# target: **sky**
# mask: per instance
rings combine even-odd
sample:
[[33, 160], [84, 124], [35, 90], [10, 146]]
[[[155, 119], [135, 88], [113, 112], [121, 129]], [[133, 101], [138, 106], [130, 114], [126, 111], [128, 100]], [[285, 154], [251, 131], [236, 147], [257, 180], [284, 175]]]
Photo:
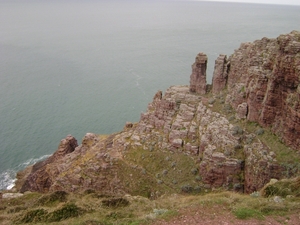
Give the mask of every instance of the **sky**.
[[300, 0], [205, 0], [207, 1], [211, 1], [228, 2], [234, 2], [251, 3], [255, 3], [270, 4], [274, 4], [291, 5], [300, 5]]

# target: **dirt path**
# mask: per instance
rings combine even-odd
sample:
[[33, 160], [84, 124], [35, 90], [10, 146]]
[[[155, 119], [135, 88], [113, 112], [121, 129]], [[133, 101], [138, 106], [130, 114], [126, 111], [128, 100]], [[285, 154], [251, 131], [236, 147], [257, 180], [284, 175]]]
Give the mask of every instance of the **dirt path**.
[[256, 219], [248, 219], [244, 220], [238, 219], [225, 207], [218, 205], [205, 208], [205, 206], [201, 207], [191, 207], [183, 209], [178, 212], [179, 215], [167, 221], [163, 220], [156, 221], [153, 225], [180, 225], [184, 224], [191, 225], [283, 225], [281, 224], [288, 225], [300, 225], [300, 212], [292, 215], [286, 216], [266, 217], [262, 220]]

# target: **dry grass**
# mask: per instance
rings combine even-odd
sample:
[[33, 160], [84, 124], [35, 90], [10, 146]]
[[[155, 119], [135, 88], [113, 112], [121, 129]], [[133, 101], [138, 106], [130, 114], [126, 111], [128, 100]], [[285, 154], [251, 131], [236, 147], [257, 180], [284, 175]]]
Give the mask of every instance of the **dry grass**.
[[[279, 137], [272, 132], [270, 128], [262, 128], [259, 124], [255, 122], [251, 122], [244, 119], [238, 120], [235, 116], [236, 112], [230, 106], [225, 104], [224, 101], [226, 94], [227, 94], [225, 89], [224, 93], [219, 96], [214, 96], [215, 101], [210, 108], [215, 112], [221, 113], [233, 124], [242, 128], [249, 133], [256, 134], [256, 138], [270, 148], [269, 149], [275, 153], [277, 161], [288, 170], [292, 174], [286, 174], [286, 176], [292, 175], [296, 174], [300, 172], [300, 156], [299, 152], [285, 145]], [[213, 94], [209, 93], [205, 96], [208, 98], [213, 98]]]
[[[300, 178], [292, 180], [285, 180], [284, 183], [277, 182], [277, 186], [287, 186], [287, 182], [289, 181], [289, 187], [294, 187], [295, 192], [289, 194], [296, 194], [291, 197], [283, 198], [278, 202], [274, 200], [274, 196], [264, 197], [255, 197], [221, 190], [199, 195], [177, 194], [170, 194], [164, 195], [154, 200], [139, 196], [132, 196], [128, 195], [122, 196], [106, 196], [91, 191], [81, 194], [69, 194], [60, 199], [61, 195], [57, 198], [50, 195], [43, 195], [35, 193], [28, 193], [21, 197], [14, 199], [0, 199], [0, 221], [2, 225], [18, 224], [48, 224], [65, 224], [84, 225], [91, 224], [112, 225], [116, 224], [120, 225], [124, 224], [150, 224], [159, 219], [163, 218], [167, 220], [177, 215], [177, 212], [182, 209], [191, 207], [196, 208], [212, 208], [218, 204], [223, 211], [230, 212], [238, 219], [245, 219], [254, 218], [262, 220], [267, 216], [286, 216], [300, 211], [300, 199], [296, 187], [299, 183]], [[50, 203], [52, 198], [53, 204]]]

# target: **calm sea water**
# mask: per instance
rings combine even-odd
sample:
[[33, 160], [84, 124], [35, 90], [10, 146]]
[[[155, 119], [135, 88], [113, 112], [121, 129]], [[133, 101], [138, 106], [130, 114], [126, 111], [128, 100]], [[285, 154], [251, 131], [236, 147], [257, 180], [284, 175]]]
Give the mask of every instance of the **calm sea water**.
[[91, 1], [8, 1], [0, 0], [0, 155], [0, 189], [11, 187], [16, 172], [26, 166], [44, 158], [55, 151], [61, 139], [70, 133], [80, 141], [86, 132], [107, 134], [121, 130], [126, 121], [138, 121], [141, 112], [145, 110], [157, 90], [164, 90], [172, 84], [188, 84], [191, 67], [197, 52], [205, 52], [209, 58], [208, 74], [210, 82], [216, 57], [221, 53], [230, 55], [242, 42], [253, 41], [265, 36], [273, 37], [299, 29], [300, 7], [267, 5], [183, 1]]

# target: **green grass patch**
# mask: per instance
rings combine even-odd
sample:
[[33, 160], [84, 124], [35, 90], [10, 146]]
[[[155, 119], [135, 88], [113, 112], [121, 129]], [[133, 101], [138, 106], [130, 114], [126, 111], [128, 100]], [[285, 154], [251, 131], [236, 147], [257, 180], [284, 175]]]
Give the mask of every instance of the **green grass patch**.
[[[179, 194], [182, 190], [182, 187], [188, 184], [194, 189], [198, 191], [199, 190], [198, 186], [200, 181], [196, 179], [197, 175], [194, 170], [198, 167], [192, 157], [179, 153], [161, 150], [154, 148], [151, 151], [140, 148], [136, 149], [132, 149], [126, 153], [126, 162], [122, 162], [123, 169], [120, 169], [122, 178], [122, 180], [127, 180], [128, 186], [130, 186], [130, 193], [141, 195], [141, 192], [146, 192], [142, 196], [148, 197], [158, 192], [162, 194], [178, 192]], [[122, 174], [123, 170], [125, 174]]]
[[54, 206], [61, 202], [66, 202], [67, 200], [67, 196], [68, 194], [64, 191], [55, 191], [55, 192], [44, 195], [38, 199], [37, 204], [37, 205], [44, 206], [50, 206], [48, 207]]
[[46, 210], [42, 209], [36, 209], [34, 210], [30, 210], [22, 215], [21, 218], [17, 219], [16, 222], [19, 223], [33, 223], [42, 222], [46, 221], [48, 212]]
[[234, 215], [239, 219], [247, 219], [251, 218], [262, 219], [264, 218], [263, 214], [259, 211], [254, 209], [248, 208], [239, 208], [234, 211]]
[[47, 215], [47, 221], [50, 222], [60, 222], [58, 221], [69, 219], [67, 218], [77, 217], [83, 214], [84, 214], [85, 210], [84, 210], [73, 203], [67, 203], [62, 207], [52, 212]]
[[268, 184], [263, 188], [261, 192], [262, 192], [263, 196], [267, 197], [278, 196], [284, 197], [284, 198], [288, 196], [293, 197], [300, 197], [300, 177], [296, 177], [298, 178], [290, 179], [284, 179], [272, 184]]
[[[56, 205], [44, 206], [38, 206], [34, 204], [37, 200], [29, 198], [27, 205], [32, 205], [23, 210], [13, 210], [11, 209], [22, 206], [13, 206], [3, 204], [3, 199], [0, 200], [0, 204], [5, 208], [0, 212], [1, 223], [6, 224], [12, 224], [11, 221], [15, 224], [32, 224], [37, 223], [41, 224], [56, 223], [63, 225], [71, 224], [78, 225], [107, 225], [150, 224], [157, 219], [169, 220], [177, 216], [180, 209], [189, 209], [189, 207], [199, 210], [212, 208], [218, 205], [220, 209], [233, 213], [237, 219], [264, 219], [265, 216], [275, 216], [281, 218], [285, 218], [291, 214], [298, 213], [300, 209], [300, 202], [299, 197], [296, 197], [294, 192], [294, 197], [281, 198], [284, 200], [280, 202], [274, 202], [274, 196], [266, 197], [252, 197], [248, 195], [225, 191], [220, 189], [199, 195], [193, 195], [185, 193], [170, 194], [166, 194], [153, 200], [143, 197], [126, 195], [108, 196], [97, 193], [85, 194], [87, 195], [68, 193], [67, 203], [60, 203]], [[289, 180], [289, 186], [283, 185], [293, 190], [297, 191], [299, 179]], [[36, 196], [40, 199], [40, 195]]]
[[110, 199], [106, 199], [102, 200], [103, 207], [104, 206], [113, 208], [124, 207], [125, 207], [129, 205], [129, 201], [127, 199], [123, 198], [114, 198]]
[[[238, 126], [244, 129], [249, 133], [257, 134], [256, 135], [255, 139], [250, 141], [258, 139], [266, 145], [276, 154], [276, 158], [279, 163], [287, 169], [287, 177], [293, 176], [299, 173], [300, 169], [300, 155], [294, 150], [285, 145], [281, 139], [277, 135], [272, 132], [270, 128], [262, 128], [258, 123], [245, 120], [235, 120], [235, 110], [229, 105], [225, 104], [223, 100], [226, 96], [227, 92], [225, 89], [222, 96], [217, 96], [216, 100], [211, 108], [214, 112], [218, 112], [225, 116], [233, 125]], [[207, 98], [211, 98], [213, 94], [209, 93], [205, 95]], [[241, 91], [242, 92], [244, 91], [242, 86]], [[246, 143], [250, 140], [245, 140]]]

